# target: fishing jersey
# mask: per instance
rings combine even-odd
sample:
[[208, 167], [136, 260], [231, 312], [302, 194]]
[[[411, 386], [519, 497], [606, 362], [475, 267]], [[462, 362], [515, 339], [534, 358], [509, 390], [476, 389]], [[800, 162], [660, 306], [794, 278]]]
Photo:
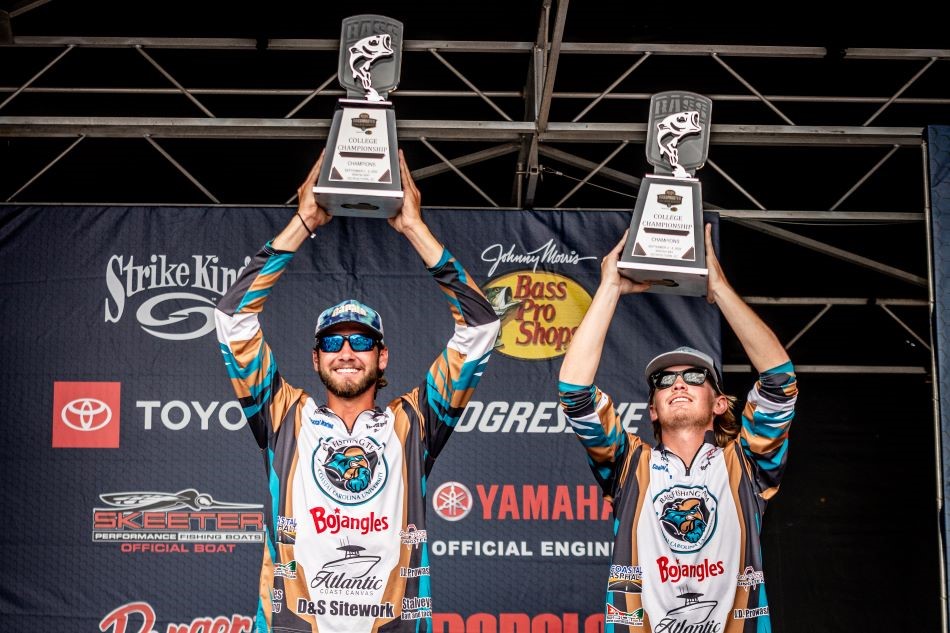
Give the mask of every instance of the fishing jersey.
[[283, 379], [257, 320], [268, 295], [294, 254], [275, 250], [269, 242], [252, 260], [218, 303], [215, 313], [219, 344], [231, 381], [262, 453], [268, 482], [266, 532], [256, 624], [257, 633], [329, 633], [381, 631], [430, 631], [432, 610], [425, 510], [426, 478], [477, 385], [494, 345], [500, 324], [491, 307], [465, 270], [446, 250], [430, 272], [441, 287], [455, 322], [455, 333], [418, 387], [391, 401], [385, 408], [361, 412], [350, 432], [335, 413]]
[[794, 415], [797, 388], [793, 365], [789, 362], [762, 373], [747, 397], [739, 437], [718, 448], [713, 431], [706, 431], [703, 444], [689, 464], [659, 443], [655, 449], [624, 429], [609, 396], [595, 387], [559, 383], [560, 401], [574, 431], [587, 452], [589, 464], [603, 492], [613, 505], [615, 542], [606, 589], [605, 633], [636, 631], [707, 633], [763, 633], [771, 630], [760, 544], [761, 519], [768, 501], [777, 491], [786, 463], [788, 429]]

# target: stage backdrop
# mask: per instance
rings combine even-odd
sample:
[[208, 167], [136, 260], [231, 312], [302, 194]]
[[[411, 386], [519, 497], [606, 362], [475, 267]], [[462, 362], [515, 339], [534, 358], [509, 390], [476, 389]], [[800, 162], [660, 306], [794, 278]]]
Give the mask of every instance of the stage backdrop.
[[[294, 216], [290, 208], [153, 208], [0, 206], [4, 420], [0, 597], [4, 631], [237, 633], [251, 630], [261, 555], [265, 475], [259, 453], [231, 390], [213, 332], [211, 310], [249, 258]], [[609, 513], [586, 465], [585, 455], [557, 407], [557, 376], [563, 354], [598, 284], [600, 258], [613, 247], [629, 223], [629, 212], [448, 211], [433, 209], [425, 214], [433, 230], [491, 297], [505, 321], [498, 349], [429, 482], [429, 539], [437, 630], [578, 632], [601, 629], [612, 530]], [[408, 243], [384, 222], [337, 218], [304, 243], [267, 303], [261, 323], [286, 379], [320, 397], [324, 391], [310, 365], [313, 326], [319, 310], [348, 296], [359, 297], [382, 312], [391, 354], [389, 385], [378, 398], [383, 403], [418, 384], [451, 333], [451, 319], [441, 294]], [[615, 398], [626, 428], [652, 441], [642, 367], [655, 354], [686, 342], [720, 357], [718, 312], [701, 298], [644, 295], [623, 298], [609, 335], [597, 383]], [[744, 395], [749, 384], [727, 384], [727, 389]]]
[[[950, 509], [946, 506], [950, 493], [950, 126], [930, 126], [928, 130], [928, 147], [931, 209], [931, 228], [933, 239], [934, 319], [933, 323], [939, 404], [941, 462], [943, 487], [942, 492], [943, 505], [940, 509], [939, 519], [942, 530], [944, 554], [944, 582], [950, 577], [950, 562], [947, 557], [947, 545], [950, 541]], [[947, 583], [943, 589], [943, 609], [948, 609], [946, 598], [950, 587]], [[950, 610], [945, 615], [950, 619]]]

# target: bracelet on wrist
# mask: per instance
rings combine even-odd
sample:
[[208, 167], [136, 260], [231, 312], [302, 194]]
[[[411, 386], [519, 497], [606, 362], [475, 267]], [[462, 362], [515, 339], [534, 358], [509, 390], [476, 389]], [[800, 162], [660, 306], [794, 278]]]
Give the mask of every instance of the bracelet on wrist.
[[311, 239], [315, 238], [315, 231], [310, 229], [306, 222], [298, 210], [296, 214], [305, 228], [308, 232]]

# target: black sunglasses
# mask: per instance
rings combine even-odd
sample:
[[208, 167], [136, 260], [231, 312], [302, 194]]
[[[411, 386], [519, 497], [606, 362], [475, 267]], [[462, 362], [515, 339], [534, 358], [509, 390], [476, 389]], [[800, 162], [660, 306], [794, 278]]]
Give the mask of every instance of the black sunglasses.
[[656, 372], [650, 376], [651, 383], [655, 389], [660, 390], [666, 389], [673, 386], [678, 376], [682, 376], [685, 383], [689, 385], [698, 386], [704, 384], [709, 377], [710, 373], [707, 369], [702, 368], [694, 367], [676, 371], [665, 370]]
[[344, 341], [348, 341], [353, 352], [365, 352], [370, 350], [378, 344], [378, 339], [361, 333], [354, 333], [346, 335], [337, 334], [318, 337], [317, 342], [317, 347], [320, 351], [328, 353], [334, 353], [338, 352], [342, 349]]

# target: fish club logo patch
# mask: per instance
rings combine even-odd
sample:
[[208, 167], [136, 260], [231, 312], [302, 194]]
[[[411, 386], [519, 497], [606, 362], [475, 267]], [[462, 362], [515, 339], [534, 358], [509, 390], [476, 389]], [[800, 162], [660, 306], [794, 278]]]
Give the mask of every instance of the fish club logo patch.
[[375, 496], [385, 484], [388, 476], [388, 465], [383, 454], [384, 446], [369, 438], [357, 439], [327, 439], [323, 439], [313, 454], [312, 465], [313, 476], [320, 489], [330, 498], [343, 505], [355, 505], [364, 503]]
[[696, 552], [703, 547], [715, 531], [717, 519], [718, 501], [704, 486], [699, 487], [675, 486], [657, 495], [653, 502], [656, 515], [660, 523], [664, 537], [672, 550], [678, 552]]

